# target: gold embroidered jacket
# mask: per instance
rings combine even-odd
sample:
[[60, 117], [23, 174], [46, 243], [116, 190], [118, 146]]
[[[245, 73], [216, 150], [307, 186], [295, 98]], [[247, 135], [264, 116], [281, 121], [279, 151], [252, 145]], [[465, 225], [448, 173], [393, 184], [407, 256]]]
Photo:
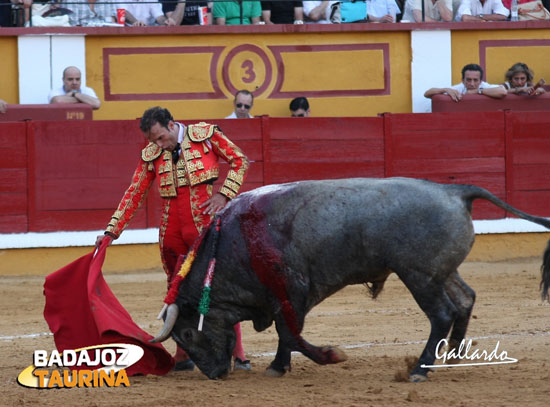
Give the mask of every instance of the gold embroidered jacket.
[[248, 160], [239, 148], [226, 137], [217, 126], [202, 122], [197, 124], [186, 127], [181, 148], [180, 158], [176, 164], [173, 163], [171, 152], [162, 149], [153, 143], [149, 143], [142, 151], [141, 160], [133, 175], [131, 184], [125, 193], [106, 230], [110, 234], [118, 238], [133, 216], [145, 198], [155, 178], [157, 178], [160, 195], [164, 199], [169, 199], [177, 197], [177, 188], [184, 187], [191, 187], [206, 182], [212, 182], [219, 177], [219, 157], [228, 162], [230, 167], [224, 183], [218, 192], [231, 199], [237, 195], [242, 184], [249, 165]]

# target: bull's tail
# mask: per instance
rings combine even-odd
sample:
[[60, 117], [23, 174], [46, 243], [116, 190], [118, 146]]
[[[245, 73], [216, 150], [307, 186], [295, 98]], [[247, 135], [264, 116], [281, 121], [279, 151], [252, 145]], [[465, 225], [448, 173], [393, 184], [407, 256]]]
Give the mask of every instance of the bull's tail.
[[532, 215], [515, 208], [497, 197], [485, 189], [471, 185], [461, 185], [462, 195], [463, 199], [467, 202], [469, 207], [471, 207], [471, 202], [476, 199], [484, 199], [505, 210], [521, 218], [540, 225], [550, 230], [550, 220], [545, 218]]
[[543, 263], [541, 267], [541, 281], [540, 286], [542, 299], [543, 301], [547, 300], [550, 302], [549, 292], [550, 286], [550, 240], [543, 255]]
[[[471, 208], [472, 201], [479, 198], [484, 199], [509, 212], [519, 217], [540, 225], [550, 230], [550, 220], [542, 217], [534, 216], [517, 209], [498, 198], [487, 190], [476, 186], [468, 185], [462, 185], [461, 187], [463, 199], [467, 202], [469, 208]], [[542, 299], [550, 301], [549, 293], [550, 287], [550, 240], [543, 256], [543, 263], [541, 267], [541, 272], [542, 276], [540, 286]]]

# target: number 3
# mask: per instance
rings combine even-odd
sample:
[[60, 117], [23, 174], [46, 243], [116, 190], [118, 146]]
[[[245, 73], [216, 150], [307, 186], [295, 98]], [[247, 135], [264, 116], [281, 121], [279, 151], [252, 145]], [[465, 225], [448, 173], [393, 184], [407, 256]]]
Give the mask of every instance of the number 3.
[[241, 64], [241, 68], [243, 68], [245, 73], [246, 74], [242, 77], [242, 81], [245, 83], [250, 83], [254, 81], [256, 79], [256, 75], [254, 71], [254, 66], [252, 61], [247, 59]]

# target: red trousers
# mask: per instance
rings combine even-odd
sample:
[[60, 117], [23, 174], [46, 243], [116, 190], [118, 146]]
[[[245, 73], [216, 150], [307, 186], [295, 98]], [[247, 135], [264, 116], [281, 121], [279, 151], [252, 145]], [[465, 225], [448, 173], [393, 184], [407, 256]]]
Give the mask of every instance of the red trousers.
[[[177, 270], [178, 261], [181, 255], [186, 255], [202, 230], [211, 220], [211, 216], [202, 214], [203, 209], [198, 207], [212, 196], [212, 186], [208, 184], [202, 184], [192, 187], [178, 188], [178, 197], [164, 200], [159, 231], [159, 242], [162, 262], [167, 276], [168, 286], [179, 270]], [[237, 336], [236, 344], [233, 352], [233, 356], [242, 360], [246, 359], [242, 343], [240, 323], [237, 323], [234, 328]], [[176, 362], [189, 358], [184, 351], [178, 347], [175, 357]]]

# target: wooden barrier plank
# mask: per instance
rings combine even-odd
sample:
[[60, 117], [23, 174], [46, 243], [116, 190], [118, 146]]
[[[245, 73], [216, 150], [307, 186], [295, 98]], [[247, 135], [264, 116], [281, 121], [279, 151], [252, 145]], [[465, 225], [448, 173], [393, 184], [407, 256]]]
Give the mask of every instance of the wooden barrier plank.
[[383, 165], [377, 162], [371, 163], [368, 162], [351, 164], [345, 161], [334, 161], [329, 164], [325, 163], [310, 163], [298, 162], [276, 163], [272, 163], [273, 183], [281, 183], [305, 180], [333, 179], [342, 178], [369, 177], [380, 178], [384, 176]]
[[0, 169], [22, 168], [26, 169], [27, 163], [27, 150], [26, 123], [21, 123], [10, 122], [4, 123], [0, 126], [0, 150], [2, 153], [2, 158], [0, 161]]
[[28, 232], [28, 220], [27, 215], [13, 215], [0, 215], [0, 233], [24, 233]]
[[451, 129], [432, 129], [428, 130], [395, 132], [392, 134], [393, 150], [393, 156], [394, 160], [398, 160], [410, 158], [454, 158], [477, 157], [503, 157], [505, 153], [505, 141], [503, 135], [502, 129], [496, 129], [484, 130], [476, 128], [466, 131], [453, 128]]
[[[39, 216], [33, 223], [31, 232], [47, 232], [61, 230], [61, 231], [80, 230], [101, 230], [105, 229], [116, 207], [112, 209], [98, 209], [65, 211], [41, 211]], [[142, 229], [147, 227], [145, 208], [136, 211], [136, 214], [131, 221], [131, 229]], [[154, 226], [158, 227], [158, 224]], [[94, 242], [90, 242], [92, 245]]]
[[395, 119], [392, 124], [392, 134], [397, 134], [410, 131], [421, 131], [433, 129], [450, 130], [460, 130], [483, 129], [487, 130], [502, 129], [504, 125], [503, 118], [503, 112], [478, 112], [429, 113], [393, 114]]
[[521, 210], [537, 216], [550, 217], [550, 205], [548, 204], [550, 201], [550, 191], [547, 189], [543, 191], [513, 191], [509, 199], [510, 203], [512, 201], [514, 206]]
[[272, 140], [294, 140], [298, 139], [309, 140], [334, 140], [339, 141], [343, 139], [349, 140], [354, 139], [364, 140], [370, 138], [379, 140], [382, 136], [383, 121], [381, 117], [341, 117], [337, 118], [270, 118], [270, 135]]
[[452, 159], [416, 159], [412, 156], [409, 160], [400, 160], [393, 163], [394, 172], [394, 176], [404, 176], [404, 174], [414, 174], [417, 176], [422, 176], [437, 173], [445, 173], [451, 176], [457, 173], [468, 173], [495, 172], [504, 174], [505, 163], [503, 157], [470, 158]]
[[353, 162], [365, 162], [374, 161], [383, 162], [383, 143], [379, 140], [360, 140], [341, 138], [343, 139], [323, 140], [285, 140], [287, 141], [275, 140], [271, 140], [272, 156], [272, 160], [276, 162], [289, 162], [297, 160], [305, 162], [312, 162], [331, 161], [339, 158]]

